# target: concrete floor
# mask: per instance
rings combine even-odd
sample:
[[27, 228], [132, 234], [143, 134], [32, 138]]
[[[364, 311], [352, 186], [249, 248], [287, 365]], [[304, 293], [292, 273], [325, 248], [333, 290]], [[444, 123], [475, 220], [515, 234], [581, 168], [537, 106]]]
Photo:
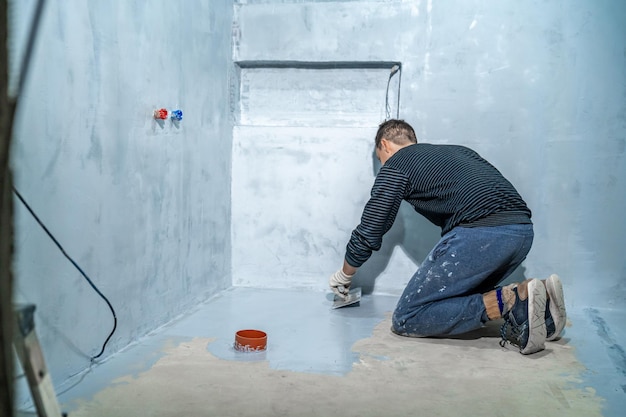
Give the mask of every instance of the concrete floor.
[[[499, 323], [495, 322], [482, 329], [455, 339], [412, 339], [399, 337], [389, 332], [391, 314], [397, 297], [365, 294], [359, 306], [333, 310], [330, 295], [317, 292], [244, 288], [232, 288], [218, 295], [186, 316], [168, 325], [61, 387], [56, 387], [63, 410], [70, 412], [70, 417], [163, 416], [405, 416], [413, 415], [444, 416], [621, 416], [626, 402], [626, 360], [622, 317], [607, 321], [603, 313], [593, 310], [570, 313], [570, 323], [561, 340], [547, 344], [546, 351], [523, 357], [510, 345], [499, 347]], [[240, 353], [232, 348], [235, 331], [244, 328], [262, 329], [268, 333], [268, 350], [261, 353]]]

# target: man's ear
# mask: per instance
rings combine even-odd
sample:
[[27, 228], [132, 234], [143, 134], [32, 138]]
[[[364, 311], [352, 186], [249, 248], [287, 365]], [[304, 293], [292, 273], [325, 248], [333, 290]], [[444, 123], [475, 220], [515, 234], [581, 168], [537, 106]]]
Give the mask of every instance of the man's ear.
[[382, 138], [380, 142], [380, 146], [381, 150], [385, 152], [385, 153], [389, 153], [390, 151], [389, 141], [387, 139], [383, 138]]

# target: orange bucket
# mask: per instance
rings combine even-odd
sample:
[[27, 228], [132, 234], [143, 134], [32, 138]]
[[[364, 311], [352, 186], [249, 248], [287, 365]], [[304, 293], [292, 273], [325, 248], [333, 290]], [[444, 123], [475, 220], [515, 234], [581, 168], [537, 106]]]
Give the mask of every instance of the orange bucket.
[[262, 351], [266, 350], [267, 340], [267, 334], [263, 331], [251, 329], [244, 330], [240, 330], [236, 332], [235, 339], [234, 348], [239, 351], [246, 352], [253, 352]]

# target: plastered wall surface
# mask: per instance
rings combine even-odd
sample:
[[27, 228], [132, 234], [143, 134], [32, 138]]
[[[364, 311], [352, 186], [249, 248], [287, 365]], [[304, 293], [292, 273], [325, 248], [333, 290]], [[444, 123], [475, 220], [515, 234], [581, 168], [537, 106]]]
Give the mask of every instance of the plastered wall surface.
[[[232, 129], [228, 99], [228, 74], [230, 70], [232, 5], [231, 1], [191, 2], [185, 6], [163, 1], [127, 1], [87, 2], [47, 0], [29, 78], [21, 101], [13, 145], [13, 165], [17, 188], [69, 254], [110, 300], [117, 313], [118, 327], [102, 358], [119, 350], [231, 284], [230, 267], [230, 164]], [[16, 300], [37, 304], [37, 329], [53, 379], [61, 390], [66, 379], [89, 366], [89, 358], [97, 354], [114, 324], [110, 310], [16, 200], [16, 233], [15, 252]], [[14, 60], [21, 55], [34, 2], [14, 2], [11, 7], [12, 51]], [[183, 121], [156, 121], [152, 115], [155, 108], [182, 109]]]
[[[401, 91], [400, 117], [413, 124], [421, 141], [469, 145], [495, 164], [517, 187], [533, 211], [536, 237], [533, 249], [518, 276], [543, 277], [555, 272], [562, 275], [570, 308], [622, 309], [625, 292], [626, 265], [622, 253], [624, 241], [626, 118], [626, 8], [622, 1], [552, 1], [548, 2], [422, 1], [355, 1], [321, 2], [281, 1], [243, 1], [235, 3], [233, 60], [245, 68], [251, 63], [295, 64], [314, 67], [321, 62], [401, 62]], [[234, 285], [326, 289], [328, 276], [341, 265], [343, 250], [373, 183], [376, 167], [371, 155], [375, 127], [384, 119], [386, 75], [356, 84], [348, 73], [332, 81], [348, 99], [322, 96], [312, 124], [310, 112], [300, 117], [294, 110], [271, 122], [246, 104], [261, 92], [268, 106], [278, 106], [267, 92], [269, 77], [257, 83], [243, 74], [237, 85], [235, 110], [241, 112], [234, 135], [233, 158], [233, 267]], [[359, 280], [375, 292], [399, 294], [440, 233], [404, 206], [380, 253], [359, 272]], [[351, 108], [349, 91], [372, 90], [368, 99], [369, 116], [358, 119], [349, 114], [342, 118], [334, 108]], [[326, 90], [326, 85], [303, 87], [291, 95], [290, 108], [308, 109], [311, 97]], [[284, 90], [295, 84], [285, 67], [284, 84], [276, 83], [275, 101], [285, 101]], [[328, 100], [346, 104], [333, 107]]]

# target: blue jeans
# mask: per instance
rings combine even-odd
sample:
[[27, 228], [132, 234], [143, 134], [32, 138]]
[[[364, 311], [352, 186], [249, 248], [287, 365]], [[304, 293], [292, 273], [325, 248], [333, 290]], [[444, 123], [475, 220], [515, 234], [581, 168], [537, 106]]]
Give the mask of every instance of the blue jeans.
[[517, 224], [503, 226], [470, 228], [458, 226], [443, 236], [410, 280], [398, 302], [392, 318], [392, 331], [403, 336], [419, 337], [456, 335], [480, 328], [487, 319], [482, 294], [492, 290], [516, 269], [526, 257], [531, 247], [534, 235], [532, 224]]

